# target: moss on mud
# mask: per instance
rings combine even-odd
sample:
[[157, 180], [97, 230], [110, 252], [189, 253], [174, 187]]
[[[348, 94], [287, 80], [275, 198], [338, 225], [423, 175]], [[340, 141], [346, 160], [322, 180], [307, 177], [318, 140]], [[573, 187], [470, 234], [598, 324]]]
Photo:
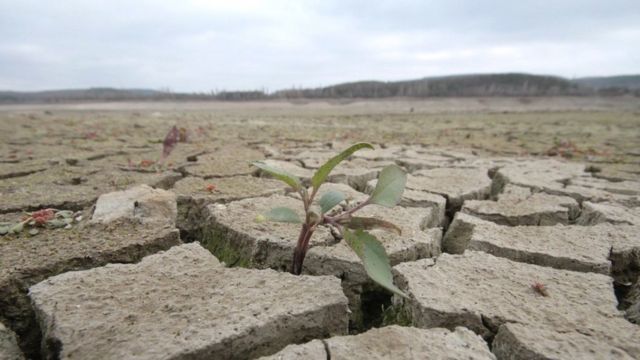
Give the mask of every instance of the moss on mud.
[[238, 246], [238, 244], [234, 243], [232, 238], [228, 236], [225, 232], [215, 228], [215, 226], [207, 226], [201, 230], [199, 239], [200, 243], [222, 262], [223, 262], [229, 267], [237, 267], [250, 268], [252, 264], [251, 257], [243, 252]]

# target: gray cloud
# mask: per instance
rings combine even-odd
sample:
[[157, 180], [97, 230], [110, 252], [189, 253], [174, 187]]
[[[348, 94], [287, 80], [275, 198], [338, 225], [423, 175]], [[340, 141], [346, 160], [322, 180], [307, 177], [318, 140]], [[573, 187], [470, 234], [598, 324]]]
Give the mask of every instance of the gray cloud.
[[193, 0], [93, 1], [0, 0], [0, 89], [25, 90], [97, 86], [169, 88], [181, 91], [207, 91], [213, 89], [242, 89], [267, 88], [272, 90], [292, 86], [319, 86], [337, 82], [365, 79], [390, 80], [459, 73], [518, 71], [573, 76], [636, 73], [640, 71], [640, 3], [636, 0], [575, 0], [537, 1], [530, 4], [514, 1], [345, 1], [334, 0], [301, 2], [290, 0], [260, 1]]

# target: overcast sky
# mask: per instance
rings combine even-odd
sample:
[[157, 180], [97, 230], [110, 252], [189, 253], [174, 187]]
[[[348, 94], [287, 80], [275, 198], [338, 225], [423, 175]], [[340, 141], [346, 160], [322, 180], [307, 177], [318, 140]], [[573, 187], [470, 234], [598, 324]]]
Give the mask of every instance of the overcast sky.
[[0, 89], [29, 90], [102, 86], [129, 88], [169, 88], [175, 91], [208, 91], [214, 89], [260, 89], [273, 90], [295, 86], [315, 87], [346, 81], [369, 79], [393, 80], [462, 73], [519, 72], [550, 74], [568, 77], [640, 73], [640, 0], [560, 0], [546, 1], [488, 0], [396, 1], [286, 0], [263, 1], [247, 0], [103, 0], [0, 0]]

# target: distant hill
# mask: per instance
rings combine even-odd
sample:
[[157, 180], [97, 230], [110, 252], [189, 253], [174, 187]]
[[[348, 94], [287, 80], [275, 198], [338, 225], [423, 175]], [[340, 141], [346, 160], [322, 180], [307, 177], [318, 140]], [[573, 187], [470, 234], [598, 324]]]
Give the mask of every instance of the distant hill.
[[94, 102], [122, 101], [205, 100], [240, 101], [271, 99], [322, 99], [412, 97], [417, 98], [436, 97], [545, 96], [556, 96], [619, 95], [632, 94], [640, 97], [640, 75], [580, 78], [571, 80], [560, 77], [515, 73], [502, 74], [476, 74], [433, 77], [401, 81], [364, 81], [345, 83], [317, 88], [285, 89], [269, 94], [259, 90], [253, 91], [227, 91], [204, 93], [178, 93], [145, 89], [128, 89], [98, 88], [28, 92], [0, 91], [0, 104], [23, 103]]
[[45, 103], [83, 101], [111, 101], [128, 100], [147, 99], [152, 98], [161, 97], [165, 94], [158, 91], [146, 89], [124, 89], [102, 88], [91, 88], [89, 89], [72, 89], [29, 92], [0, 91], [0, 103]]
[[437, 77], [431, 77], [415, 80], [386, 82], [374, 81], [366, 81], [340, 84], [321, 88], [309, 89], [294, 89], [278, 91], [274, 95], [278, 97], [293, 98], [365, 98], [404, 97], [446, 97], [473, 96], [544, 96], [567, 95], [585, 95], [593, 92], [591, 90], [561, 77], [535, 75], [515, 73], [505, 74], [478, 74]]
[[147, 89], [126, 89], [104, 88], [90, 88], [84, 89], [54, 90], [31, 92], [0, 91], [0, 104], [21, 103], [53, 103], [76, 102], [101, 102], [124, 101], [152, 101], [175, 100], [223, 100], [227, 101], [242, 100], [254, 100], [267, 98], [267, 95], [261, 91], [226, 91], [206, 93], [177, 93]]
[[575, 83], [584, 86], [593, 88], [598, 90], [608, 88], [625, 88], [631, 90], [640, 90], [640, 75], [622, 75], [620, 76], [598, 77], [589, 77], [579, 78], [572, 81]]

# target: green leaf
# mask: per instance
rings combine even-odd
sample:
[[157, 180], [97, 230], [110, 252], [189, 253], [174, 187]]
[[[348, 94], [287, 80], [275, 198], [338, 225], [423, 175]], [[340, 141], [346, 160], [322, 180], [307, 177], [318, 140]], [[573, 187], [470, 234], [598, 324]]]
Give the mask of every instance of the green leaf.
[[14, 225], [9, 229], [9, 233], [13, 233], [16, 234], [21, 232], [24, 228], [24, 224], [22, 223], [18, 223]]
[[0, 235], [6, 235], [9, 231], [9, 227], [7, 226], [0, 226]]
[[407, 179], [406, 173], [401, 168], [396, 165], [389, 165], [382, 170], [378, 179], [377, 184], [369, 200], [370, 203], [381, 205], [387, 207], [393, 207], [399, 202], [403, 194]]
[[64, 227], [68, 224], [64, 221], [59, 219], [51, 219], [46, 222], [48, 226], [54, 228], [59, 228]]
[[29, 235], [34, 236], [38, 234], [39, 232], [39, 230], [37, 229], [33, 228], [29, 230]]
[[56, 216], [58, 216], [64, 218], [72, 218], [74, 213], [73, 211], [67, 210], [64, 210], [56, 212]]
[[278, 222], [293, 223], [300, 223], [302, 222], [299, 217], [297, 213], [293, 210], [289, 208], [285, 207], [277, 207], [272, 209], [264, 215], [267, 220]]
[[327, 212], [344, 200], [347, 197], [341, 192], [332, 190], [327, 192], [320, 198], [319, 203], [321, 210], [323, 214]]
[[388, 257], [381, 243], [372, 235], [362, 230], [357, 230], [354, 232], [344, 229], [344, 236], [345, 240], [362, 261], [366, 272], [371, 279], [379, 285], [388, 290], [398, 295], [406, 298], [407, 296], [393, 284], [393, 277]]
[[367, 230], [379, 228], [392, 231], [401, 236], [401, 230], [399, 227], [392, 223], [381, 219], [364, 217], [352, 217], [347, 219], [341, 220], [340, 223], [348, 228], [353, 229], [362, 229]]
[[373, 149], [373, 145], [366, 143], [358, 143], [341, 152], [341, 153], [330, 159], [316, 171], [311, 180], [311, 184], [314, 189], [318, 189], [322, 183], [324, 183], [326, 179], [332, 170], [342, 161], [357, 151], [364, 148]]
[[269, 174], [275, 178], [284, 182], [297, 191], [302, 187], [301, 182], [299, 178], [285, 171], [268, 165], [260, 161], [256, 161], [251, 164], [259, 168], [263, 171]]

